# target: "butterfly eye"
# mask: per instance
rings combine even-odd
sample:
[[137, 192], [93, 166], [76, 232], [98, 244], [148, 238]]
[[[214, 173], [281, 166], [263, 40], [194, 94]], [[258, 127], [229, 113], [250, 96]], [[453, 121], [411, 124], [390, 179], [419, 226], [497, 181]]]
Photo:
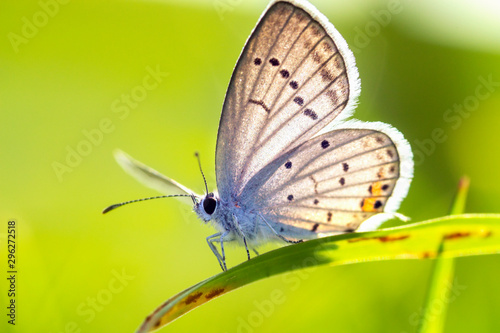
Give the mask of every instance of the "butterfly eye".
[[211, 197], [207, 197], [203, 202], [203, 207], [206, 213], [210, 215], [212, 215], [214, 212], [216, 208], [216, 201], [215, 199]]

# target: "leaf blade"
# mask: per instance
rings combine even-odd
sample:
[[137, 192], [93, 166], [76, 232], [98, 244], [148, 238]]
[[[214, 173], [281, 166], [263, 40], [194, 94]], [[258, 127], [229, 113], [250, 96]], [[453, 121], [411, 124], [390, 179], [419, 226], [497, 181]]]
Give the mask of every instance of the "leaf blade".
[[221, 295], [261, 279], [297, 269], [328, 264], [332, 266], [371, 261], [402, 259], [420, 259], [435, 258], [438, 254], [440, 244], [442, 243], [442, 256], [446, 258], [474, 255], [500, 253], [500, 214], [468, 214], [449, 216], [404, 226], [370, 232], [337, 235], [309, 241], [268, 252], [203, 281], [183, 291], [169, 299], [148, 316], [137, 332], [152, 332], [169, 323], [195, 308]]

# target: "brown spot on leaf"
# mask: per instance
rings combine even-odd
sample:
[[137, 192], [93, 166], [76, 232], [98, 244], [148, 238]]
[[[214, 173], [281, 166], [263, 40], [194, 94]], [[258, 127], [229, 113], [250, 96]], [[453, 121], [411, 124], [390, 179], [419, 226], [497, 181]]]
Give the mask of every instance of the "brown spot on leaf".
[[225, 289], [223, 288], [216, 288], [205, 295], [205, 297], [208, 301], [209, 300], [223, 293]]
[[472, 234], [469, 232], [455, 232], [453, 233], [445, 234], [443, 237], [444, 240], [451, 240], [461, 238], [469, 237]]
[[410, 237], [409, 235], [399, 235], [397, 236], [386, 236], [376, 237], [382, 242], [387, 242], [398, 241], [406, 239]]
[[422, 259], [434, 258], [436, 257], [436, 253], [428, 251], [424, 252], [420, 255], [421, 260]]
[[186, 297], [185, 304], [187, 305], [197, 301], [203, 294], [202, 292], [196, 292], [196, 293], [189, 295]]

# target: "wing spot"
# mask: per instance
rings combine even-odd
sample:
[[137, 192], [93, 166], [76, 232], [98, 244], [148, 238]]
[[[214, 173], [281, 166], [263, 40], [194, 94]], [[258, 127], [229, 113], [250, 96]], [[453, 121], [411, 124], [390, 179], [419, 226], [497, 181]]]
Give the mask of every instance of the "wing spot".
[[304, 103], [304, 99], [302, 97], [298, 96], [296, 97], [295, 97], [293, 101], [300, 106], [302, 106]]
[[317, 115], [314, 111], [310, 109], [306, 109], [303, 113], [305, 113], [303, 114], [309, 117], [313, 120], [317, 120], [318, 116]]
[[395, 171], [395, 166], [391, 166], [389, 171], [391, 172], [389, 173], [394, 173]]
[[344, 186], [345, 184], [345, 178], [343, 177], [342, 176], [339, 180], [340, 185]]
[[280, 229], [280, 232], [283, 232], [284, 230], [284, 228], [282, 226]]
[[392, 150], [391, 149], [387, 149], [387, 155], [391, 158], [395, 157], [394, 156], [394, 154]]
[[279, 66], [280, 63], [278, 59], [274, 58], [272, 58], [268, 61], [270, 62], [272, 66]]
[[374, 208], [377, 209], [381, 207], [382, 206], [382, 202], [379, 200], [377, 200], [374, 204]]
[[320, 202], [319, 201], [318, 199], [315, 199], [313, 203], [316, 205]]
[[254, 60], [254, 64], [258, 66], [261, 65], [262, 61], [261, 58], [255, 58]]
[[294, 196], [290, 194], [291, 195], [288, 195], [287, 199], [288, 201], [292, 201], [294, 198]]
[[312, 232], [316, 232], [319, 226], [319, 223], [315, 223], [312, 228], [311, 230]]
[[333, 213], [329, 212], [327, 214], [327, 222], [331, 222], [332, 218], [332, 214]]
[[332, 89], [329, 89], [326, 94], [330, 99], [334, 105], [337, 105], [338, 103], [338, 97], [336, 91]]
[[322, 44], [324, 51], [329, 52], [333, 52], [334, 49], [332, 45], [326, 41], [325, 40]]
[[314, 51], [312, 54], [312, 58], [314, 62], [318, 63], [322, 63], [322, 59], [320, 55], [317, 51]]
[[281, 76], [286, 79], [287, 78], [291, 75], [290, 74], [287, 70], [283, 69], [280, 72]]
[[298, 89], [298, 85], [297, 81], [290, 81], [290, 82], [289, 84], [292, 89]]
[[269, 107], [266, 106], [264, 102], [259, 100], [249, 99], [249, 102], [255, 104], [259, 105], [260, 106], [261, 106], [268, 114], [270, 111]]
[[325, 68], [323, 68], [320, 72], [320, 74], [323, 80], [327, 82], [329, 81], [333, 81], [334, 77], [332, 73], [328, 70]]
[[346, 172], [349, 170], [349, 166], [348, 163], [342, 163], [343, 171]]
[[376, 138], [376, 142], [380, 144], [381, 144], [385, 141], [384, 140], [381, 136], [377, 136]]
[[285, 167], [288, 169], [290, 169], [292, 167], [292, 163], [293, 162], [289, 161], [285, 163]]
[[308, 177], [313, 181], [314, 185], [314, 190], [315, 194], [318, 194], [317, 186], [318, 184], [314, 177], [312, 175]]
[[368, 189], [369, 193], [372, 194], [372, 190], [373, 188], [371, 184]]
[[389, 189], [389, 185], [387, 184], [386, 184], [382, 186], [382, 190], [385, 191], [387, 191]]
[[312, 34], [315, 36], [320, 36], [322, 34], [321, 30], [318, 26], [314, 25], [311, 26]]
[[321, 147], [324, 149], [328, 148], [330, 145], [328, 141], [327, 140], [323, 140], [321, 143]]

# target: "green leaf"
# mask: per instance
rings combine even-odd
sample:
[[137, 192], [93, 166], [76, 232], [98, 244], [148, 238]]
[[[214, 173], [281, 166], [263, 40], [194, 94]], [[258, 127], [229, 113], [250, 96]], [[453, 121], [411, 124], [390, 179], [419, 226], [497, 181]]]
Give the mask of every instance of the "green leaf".
[[470, 215], [449, 216], [394, 228], [370, 232], [343, 234], [312, 240], [271, 251], [254, 258], [197, 284], [172, 297], [154, 311], [139, 328], [138, 332], [151, 332], [169, 323], [195, 308], [217, 297], [250, 283], [275, 275], [303, 268], [327, 264], [331, 266], [373, 261], [397, 259], [420, 259], [435, 258], [438, 254], [446, 258], [497, 253], [500, 253], [500, 214], [468, 214]]
[[[418, 333], [440, 333], [444, 330], [447, 311], [451, 292], [453, 287], [453, 283], [455, 263], [455, 259], [439, 256], [435, 261], [429, 283], [429, 289], [426, 298], [423, 317], [419, 324]], [[460, 214], [464, 212], [466, 200], [470, 182], [467, 177], [462, 177], [458, 185], [458, 191], [450, 210], [450, 215]], [[443, 252], [441, 244], [439, 253]], [[436, 304], [440, 306], [435, 308]]]

